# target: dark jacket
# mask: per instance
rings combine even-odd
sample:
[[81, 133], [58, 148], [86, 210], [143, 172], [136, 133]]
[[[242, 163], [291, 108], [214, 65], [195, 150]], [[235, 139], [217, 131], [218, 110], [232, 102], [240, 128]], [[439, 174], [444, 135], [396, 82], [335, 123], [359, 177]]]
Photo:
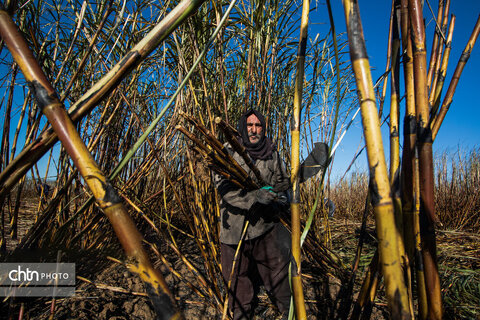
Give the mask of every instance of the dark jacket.
[[[257, 203], [255, 191], [247, 191], [240, 188], [218, 174], [215, 174], [214, 181], [219, 193], [222, 198], [220, 212], [221, 216], [220, 233], [220, 242], [227, 244], [238, 244], [244, 227], [245, 217], [250, 221], [246, 234], [245, 240], [250, 240], [260, 236], [272, 229], [275, 224], [279, 222], [279, 214], [288, 208], [288, 203], [279, 201], [267, 206]], [[274, 151], [270, 159], [264, 160], [258, 160], [254, 163], [258, 169], [263, 180], [270, 186], [274, 187], [285, 183], [289, 178], [286, 172], [284, 163], [280, 158], [278, 152]], [[239, 154], [233, 151], [228, 144], [226, 144], [227, 150], [244, 170], [257, 182], [256, 177]]]

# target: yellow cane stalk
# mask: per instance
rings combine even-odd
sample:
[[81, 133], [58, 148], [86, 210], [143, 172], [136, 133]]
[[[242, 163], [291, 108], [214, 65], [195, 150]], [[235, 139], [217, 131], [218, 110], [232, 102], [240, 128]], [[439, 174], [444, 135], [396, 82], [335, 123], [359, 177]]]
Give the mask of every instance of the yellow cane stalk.
[[434, 37], [432, 43], [431, 57], [428, 69], [427, 78], [427, 84], [430, 89], [431, 85], [435, 68], [435, 65], [437, 61], [436, 57], [439, 53], [440, 49], [439, 43], [439, 39], [442, 35], [441, 25], [442, 25], [445, 1], [439, 1], [438, 5], [437, 18], [435, 28]]
[[[448, 23], [448, 16], [450, 8], [450, 0], [445, 0], [445, 5], [443, 11], [443, 17], [441, 27], [439, 34], [440, 35], [439, 40], [438, 46], [433, 50], [435, 50], [432, 54], [430, 60], [435, 60], [433, 74], [433, 81], [427, 76], [427, 85], [428, 91], [432, 96], [436, 92], [436, 88], [439, 76], [439, 72], [441, 65], [442, 56], [445, 57], [445, 54], [442, 54], [444, 49], [445, 37], [446, 32]], [[438, 31], [438, 25], [437, 28]]]
[[381, 266], [385, 279], [385, 289], [390, 311], [393, 319], [411, 319], [408, 295], [401, 266], [399, 235], [396, 227], [392, 199], [380, 129], [380, 125], [371, 76], [369, 62], [367, 56], [359, 12], [358, 5], [355, 0], [343, 0], [350, 50], [350, 57], [355, 75], [362, 116], [362, 121], [367, 148], [367, 153], [370, 171], [372, 195], [377, 227], [378, 245]]
[[392, 55], [391, 71], [390, 126], [390, 183], [392, 190], [392, 197], [394, 208], [396, 224], [399, 231], [398, 236], [399, 252], [403, 269], [405, 273], [406, 284], [408, 291], [410, 313], [413, 314], [413, 307], [411, 289], [411, 273], [409, 269], [409, 259], [405, 252], [405, 247], [403, 238], [404, 232], [404, 227], [401, 196], [400, 171], [400, 140], [399, 142], [400, 133], [399, 86], [399, 74], [400, 46], [400, 25], [401, 7], [400, 0], [392, 0], [392, 47], [391, 51]]
[[[448, 34], [447, 39], [445, 46], [446, 46], [443, 57], [442, 62], [437, 80], [435, 84], [435, 91], [430, 92], [429, 103], [432, 108], [430, 112], [432, 118], [437, 113], [440, 102], [441, 95], [446, 75], [447, 65], [448, 67], [449, 57], [450, 53], [454, 27], [456, 19], [455, 15], [452, 15]], [[431, 89], [433, 90], [433, 85]]]
[[452, 102], [454, 93], [458, 84], [459, 79], [464, 68], [470, 56], [470, 54], [474, 46], [480, 32], [480, 15], [479, 15], [473, 31], [467, 44], [459, 60], [457, 65], [453, 76], [448, 88], [439, 113], [432, 122], [432, 139], [435, 140], [435, 138], [446, 114], [449, 109]]
[[[404, 227], [404, 235], [405, 249], [409, 263], [410, 274], [412, 274], [416, 265], [417, 292], [420, 312], [426, 308], [426, 294], [424, 287], [423, 260], [421, 256], [420, 240], [417, 247], [415, 241], [419, 236], [419, 232], [415, 231], [418, 226], [418, 217], [419, 207], [418, 200], [419, 190], [416, 194], [415, 186], [419, 183], [415, 179], [418, 175], [418, 164], [415, 156], [416, 128], [415, 93], [413, 61], [413, 53], [409, 15], [408, 14], [408, 0], [401, 0], [402, 12], [402, 19], [401, 23], [402, 31], [402, 42], [405, 53], [404, 58], [404, 72], [406, 96], [406, 108], [404, 120], [404, 139], [402, 161], [402, 207]], [[412, 281], [409, 285], [410, 298], [412, 295]]]
[[362, 311], [367, 305], [371, 305], [375, 299], [378, 283], [381, 277], [378, 264], [379, 262], [378, 249], [374, 254], [368, 268], [366, 273], [355, 304], [351, 315], [350, 320], [355, 320], [359, 319], [362, 315]]
[[294, 264], [291, 268], [292, 272], [292, 283], [296, 320], [306, 319], [306, 313], [301, 276], [301, 248], [300, 239], [301, 235], [300, 210], [300, 196], [299, 179], [298, 175], [300, 164], [300, 125], [301, 105], [303, 89], [305, 57], [308, 27], [309, 1], [305, 0], [303, 2], [300, 35], [298, 52], [296, 70], [297, 70], [295, 88], [293, 112], [293, 122], [291, 130], [291, 177], [293, 194], [293, 198], [291, 204], [291, 221], [292, 243], [292, 253], [294, 260]]
[[420, 319], [427, 319], [428, 315], [428, 301], [426, 289], [422, 250], [420, 232], [420, 184], [419, 165], [417, 148], [415, 149], [413, 173], [414, 181], [414, 196], [415, 202], [414, 206], [412, 231], [414, 236], [414, 238], [415, 271], [416, 275], [419, 315]]
[[399, 68], [400, 40], [399, 36], [400, 28], [400, 0], [394, 0], [392, 14], [392, 47], [391, 52], [392, 54], [391, 71], [390, 126], [390, 183], [392, 190], [392, 196], [394, 205], [394, 209], [397, 226], [399, 230], [398, 236], [400, 237], [399, 242], [400, 255], [402, 258], [402, 265], [407, 261], [403, 240], [403, 221], [401, 200], [400, 179], [400, 162], [399, 119], [400, 114], [399, 109]]
[[436, 253], [435, 232], [435, 225], [438, 221], [435, 211], [434, 200], [433, 158], [432, 147], [433, 140], [429, 124], [429, 111], [427, 86], [425, 36], [423, 17], [421, 10], [421, 5], [419, 0], [409, 0], [409, 13], [411, 21], [413, 41], [414, 73], [417, 128], [417, 145], [419, 160], [420, 190], [420, 214], [423, 262], [425, 273], [425, 280], [428, 303], [428, 318], [433, 319], [441, 319], [443, 315], [441, 296], [441, 292]]
[[55, 91], [48, 81], [22, 36], [8, 14], [0, 9], [0, 34], [23, 73], [37, 102], [68, 153], [94, 195], [99, 206], [109, 219], [115, 232], [126, 253], [133, 261], [130, 267], [131, 271], [138, 274], [144, 282], [158, 316], [167, 319], [182, 319], [181, 313], [175, 310], [172, 296], [161, 274], [153, 267], [147, 254], [142, 247], [142, 237], [136, 228], [134, 224], [116, 191], [99, 168], [83, 142]]
[[[392, 26], [392, 37], [393, 35], [391, 54], [392, 52], [391, 73], [391, 85], [390, 108], [390, 181], [395, 196], [400, 193], [398, 180], [399, 178], [400, 158], [399, 137], [399, 96], [398, 92], [399, 88], [399, 56], [400, 50], [399, 27], [399, 22], [396, 8], [394, 8], [392, 16], [393, 23]], [[394, 7], [396, 3], [396, 2], [395, 0]]]

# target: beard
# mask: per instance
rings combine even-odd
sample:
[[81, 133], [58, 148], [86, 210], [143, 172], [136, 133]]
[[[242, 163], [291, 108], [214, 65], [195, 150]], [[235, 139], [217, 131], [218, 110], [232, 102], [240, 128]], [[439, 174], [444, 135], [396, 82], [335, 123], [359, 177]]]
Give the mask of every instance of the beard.
[[253, 133], [249, 133], [248, 135], [250, 143], [258, 143], [260, 141], [261, 137], [261, 135], [259, 134]]

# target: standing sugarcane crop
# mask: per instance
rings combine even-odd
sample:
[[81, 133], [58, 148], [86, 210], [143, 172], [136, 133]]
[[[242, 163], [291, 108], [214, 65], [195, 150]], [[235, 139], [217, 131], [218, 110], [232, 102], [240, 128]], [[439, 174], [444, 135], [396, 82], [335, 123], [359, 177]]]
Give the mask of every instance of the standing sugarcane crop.
[[142, 246], [142, 237], [135, 226], [115, 189], [101, 171], [81, 139], [58, 96], [35, 59], [22, 36], [8, 14], [0, 9], [0, 34], [22, 71], [39, 106], [57, 134], [63, 145], [94, 195], [99, 206], [109, 219], [126, 253], [132, 261], [129, 267], [131, 271], [139, 275], [145, 283], [148, 292], [159, 319], [181, 319], [183, 315], [174, 308], [173, 298], [167, 287], [162, 275], [154, 268], [147, 254]]
[[350, 56], [355, 76], [361, 109], [363, 127], [367, 148], [367, 154], [369, 165], [372, 196], [377, 228], [378, 246], [381, 268], [385, 281], [385, 290], [392, 319], [411, 319], [411, 314], [409, 308], [408, 295], [401, 267], [400, 250], [398, 230], [395, 223], [394, 212], [383, 147], [380, 130], [380, 125], [371, 76], [357, 1], [353, 0], [343, 0], [350, 50]]
[[[78, 122], [96, 106], [133, 70], [179, 25], [185, 21], [205, 0], [183, 0], [172, 10], [138, 43], [112, 68], [92, 87], [78, 100], [69, 108], [69, 114], [74, 123]], [[54, 145], [57, 140], [56, 133], [50, 128], [43, 131], [37, 139], [24, 147], [22, 151], [9, 164], [0, 174], [0, 204], [6, 195], [14, 186], [43, 155]]]

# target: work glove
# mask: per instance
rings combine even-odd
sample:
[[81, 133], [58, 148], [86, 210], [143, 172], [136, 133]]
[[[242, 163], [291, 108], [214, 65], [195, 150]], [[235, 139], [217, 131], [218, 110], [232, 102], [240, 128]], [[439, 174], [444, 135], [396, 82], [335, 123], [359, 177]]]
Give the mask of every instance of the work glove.
[[291, 188], [293, 186], [288, 178], [284, 178], [282, 182], [276, 184], [273, 190], [276, 193], [280, 193], [285, 192]]
[[268, 205], [272, 203], [275, 199], [275, 193], [272, 192], [267, 189], [265, 189], [261, 188], [254, 191], [253, 191], [255, 194], [255, 198], [256, 202], [264, 205]]
[[289, 206], [290, 202], [287, 196], [287, 194], [286, 192], [282, 192], [282, 193], [277, 194], [277, 196], [275, 200], [278, 206], [283, 207]]

